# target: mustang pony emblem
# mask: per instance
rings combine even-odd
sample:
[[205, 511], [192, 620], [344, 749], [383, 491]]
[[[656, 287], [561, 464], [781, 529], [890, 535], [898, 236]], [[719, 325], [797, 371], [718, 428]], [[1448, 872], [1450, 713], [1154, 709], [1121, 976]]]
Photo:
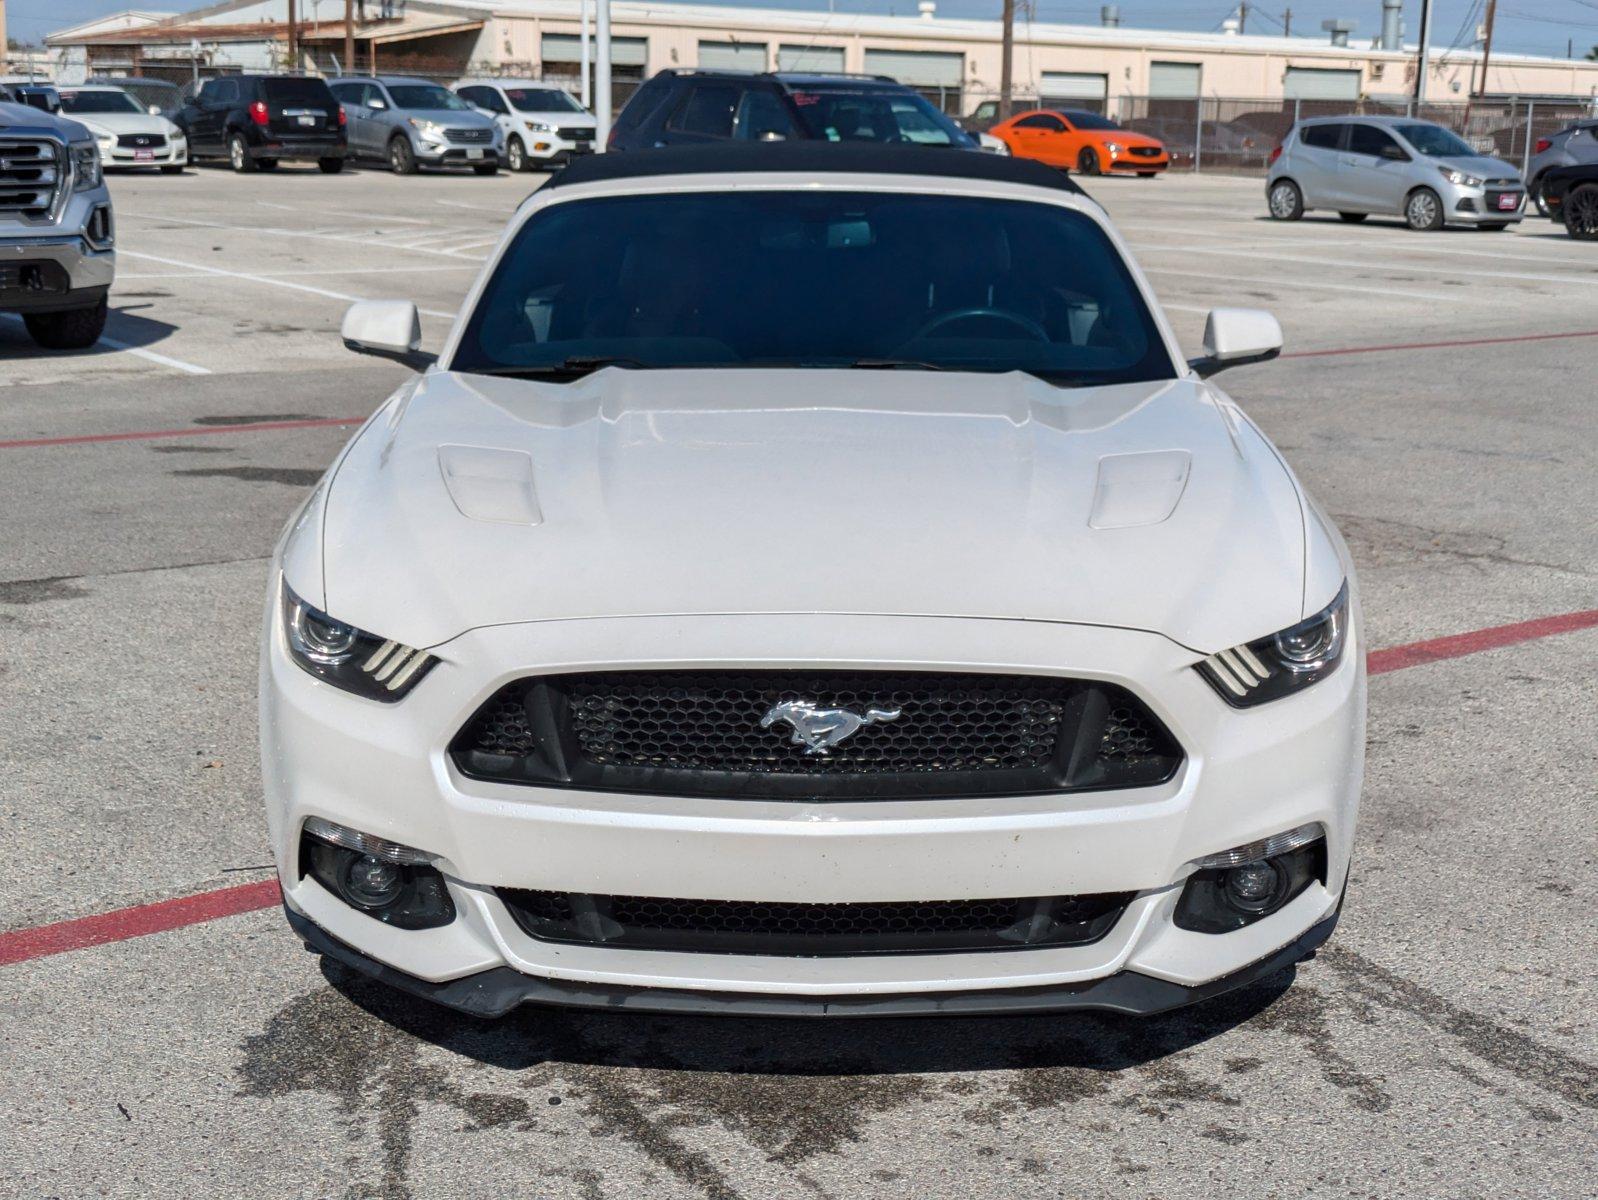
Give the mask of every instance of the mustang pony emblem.
[[827, 755], [833, 747], [855, 734], [862, 726], [897, 720], [903, 709], [868, 707], [864, 716], [843, 708], [823, 708], [808, 700], [791, 700], [774, 703], [759, 721], [762, 728], [768, 728], [781, 721], [789, 722], [794, 731], [790, 739], [793, 744], [805, 746], [805, 755]]

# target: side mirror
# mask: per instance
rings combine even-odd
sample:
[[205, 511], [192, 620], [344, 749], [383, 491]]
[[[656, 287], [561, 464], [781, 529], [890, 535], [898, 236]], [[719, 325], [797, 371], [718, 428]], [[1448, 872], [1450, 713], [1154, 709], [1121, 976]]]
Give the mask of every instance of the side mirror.
[[495, 111], [485, 106], [478, 104], [474, 104], [470, 107], [477, 113], [488, 118], [493, 118], [497, 116]]
[[1392, 144], [1383, 145], [1381, 153], [1381, 158], [1402, 162], [1410, 161], [1410, 156], [1399, 146]]
[[156, 103], [152, 103], [147, 106], [147, 112], [151, 115], [162, 115], [162, 108], [160, 104]]
[[1275, 359], [1282, 352], [1283, 336], [1279, 323], [1271, 313], [1262, 310], [1235, 308], [1217, 308], [1208, 313], [1204, 338], [1205, 356], [1189, 360], [1188, 366], [1204, 379], [1231, 367], [1265, 362]]
[[418, 310], [414, 302], [395, 300], [364, 300], [354, 304], [347, 310], [341, 326], [341, 334], [345, 347], [356, 352], [394, 360], [419, 371], [435, 363], [438, 356], [420, 351], [421, 334]]
[[367, 107], [373, 110], [383, 110], [387, 108], [386, 102], [380, 98], [373, 97], [367, 101]]

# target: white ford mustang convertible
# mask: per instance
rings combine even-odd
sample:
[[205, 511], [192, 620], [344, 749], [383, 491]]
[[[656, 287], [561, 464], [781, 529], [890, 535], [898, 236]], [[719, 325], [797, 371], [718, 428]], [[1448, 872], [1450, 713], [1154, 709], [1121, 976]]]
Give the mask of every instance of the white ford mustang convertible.
[[436, 361], [421, 353], [415, 306], [395, 300], [356, 304], [343, 323], [346, 343], [419, 368], [355, 435], [285, 531], [273, 565], [262, 656], [261, 729], [270, 830], [290, 924], [312, 948], [397, 987], [484, 1017], [526, 1002], [646, 1010], [845, 1015], [1167, 1009], [1235, 988], [1296, 963], [1332, 933], [1344, 893], [1362, 773], [1366, 674], [1355, 584], [1343, 541], [1258, 428], [1208, 377], [1279, 353], [1281, 332], [1269, 314], [1232, 308], [1211, 313], [1202, 357], [1186, 361], [1146, 281], [1100, 207], [1058, 174], [1029, 161], [918, 149], [794, 144], [646, 152], [579, 161], [521, 205]]

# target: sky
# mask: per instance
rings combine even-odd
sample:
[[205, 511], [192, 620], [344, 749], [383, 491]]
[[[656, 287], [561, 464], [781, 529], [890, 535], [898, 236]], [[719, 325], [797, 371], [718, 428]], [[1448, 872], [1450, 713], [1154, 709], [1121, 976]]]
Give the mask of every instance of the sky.
[[[1598, 0], [1499, 0], [1494, 45], [1505, 51], [1564, 56], [1571, 43], [1578, 58], [1598, 43]], [[0, 0], [6, 4], [10, 38], [36, 43], [45, 34], [101, 15], [135, 7], [164, 11], [201, 7], [201, 0]], [[1381, 0], [1252, 0], [1247, 33], [1281, 33], [1284, 10], [1291, 7], [1293, 29], [1320, 37], [1320, 21], [1333, 16], [1356, 21], [1353, 43], [1367, 45], [1380, 29]], [[1237, 7], [1236, 0], [1119, 0], [1123, 26], [1204, 31], [1216, 30]], [[1484, 0], [1434, 0], [1434, 46], [1466, 45], [1481, 17]], [[1100, 5], [1099, 0], [1031, 0], [1037, 21], [1097, 24]], [[835, 11], [913, 14], [915, 0], [832, 0]], [[1001, 0], [939, 0], [939, 15], [954, 17], [997, 17]], [[737, 0], [745, 5], [780, 8], [826, 9], [828, 0]], [[1404, 0], [1407, 35], [1412, 42], [1418, 35], [1420, 0]]]

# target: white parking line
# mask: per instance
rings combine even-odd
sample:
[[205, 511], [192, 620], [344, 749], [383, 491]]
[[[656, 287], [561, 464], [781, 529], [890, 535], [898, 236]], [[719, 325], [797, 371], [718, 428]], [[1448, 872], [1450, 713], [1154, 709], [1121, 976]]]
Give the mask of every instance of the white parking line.
[[[1598, 278], [1526, 272], [1508, 272], [1486, 271], [1385, 261], [1357, 260], [1273, 253], [1268, 251], [1133, 242], [1137, 250], [1264, 260], [1359, 271], [1367, 273], [1398, 272], [1418, 272], [1488, 281], [1549, 283], [1557, 285], [1598, 286]], [[1291, 281], [1278, 280], [1285, 285]]]
[[1166, 310], [1202, 314], [1207, 314], [1213, 310], [1209, 307], [1196, 306], [1160, 301], [1160, 307]]
[[[130, 354], [136, 357], [192, 375], [208, 375], [213, 373], [210, 369], [136, 346], [113, 338], [102, 335], [95, 344], [116, 351]], [[0, 318], [19, 324], [23, 324], [23, 319], [19, 314], [0, 314]]]
[[1467, 295], [1451, 295], [1346, 284], [1336, 284], [1280, 277], [1254, 276], [1156, 267], [1140, 262], [1144, 274], [1184, 277], [1271, 286], [1285, 290], [1310, 289], [1357, 293], [1385, 297], [1400, 297], [1420, 300], [1457, 302], [1474, 298]]
[[495, 213], [503, 217], [509, 217], [522, 202], [520, 199], [508, 207], [494, 207], [470, 204], [465, 202], [442, 199], [435, 199], [435, 203], [443, 206]]
[[[316, 239], [333, 241], [381, 249], [397, 250], [440, 257], [457, 258], [461, 256], [434, 250], [418, 245], [408, 245], [375, 237], [367, 237], [272, 227], [242, 225], [163, 215], [154, 215], [123, 210], [118, 213], [119, 219], [132, 218], [284, 238], [292, 240]], [[412, 232], [407, 230], [399, 236], [411, 236]]]
[[[118, 252], [124, 257], [140, 259], [188, 269], [204, 275], [225, 277], [307, 293], [345, 302], [355, 302], [369, 298], [257, 274], [235, 271], [122, 249]], [[456, 317], [457, 313], [426, 309], [418, 309], [421, 314], [452, 320]]]
[[[347, 210], [283, 204], [258, 199], [257, 204], [262, 207], [294, 213], [318, 212], [341, 216], [348, 219], [352, 214]], [[414, 225], [427, 226], [431, 223], [422, 219], [386, 213], [378, 213], [362, 210], [359, 215], [363, 219], [376, 219]]]
[[[1250, 246], [1277, 245], [1301, 248], [1318, 248], [1324, 246], [1370, 250], [1398, 249], [1407, 252], [1525, 262], [1530, 261], [1586, 266], [1583, 260], [1572, 261], [1570, 254], [1541, 255], [1533, 252], [1541, 247], [1521, 245], [1518, 238], [1509, 241], [1518, 248], [1513, 252], [1468, 249], [1458, 244], [1464, 233], [1438, 239], [1435, 234], [1419, 233], [1408, 235], [1395, 229], [1374, 230], [1372, 240], [1357, 239], [1333, 235], [1322, 238], [1308, 234], [1290, 235], [1286, 233], [1266, 234], [1262, 231], [1245, 243], [1236, 243], [1239, 232], [1130, 219], [1116, 223], [1120, 229], [1133, 228], [1205, 238], [1227, 244], [1245, 244]], [[1374, 238], [1392, 239], [1385, 243]]]
[[[286, 277], [332, 275], [425, 274], [476, 271], [480, 269], [480, 263], [473, 262], [456, 265], [436, 265], [377, 268], [333, 267], [262, 271], [254, 273], [264, 277]], [[205, 277], [209, 272], [201, 270], [169, 272], [118, 272], [117, 281], [130, 280], [183, 279]]]

